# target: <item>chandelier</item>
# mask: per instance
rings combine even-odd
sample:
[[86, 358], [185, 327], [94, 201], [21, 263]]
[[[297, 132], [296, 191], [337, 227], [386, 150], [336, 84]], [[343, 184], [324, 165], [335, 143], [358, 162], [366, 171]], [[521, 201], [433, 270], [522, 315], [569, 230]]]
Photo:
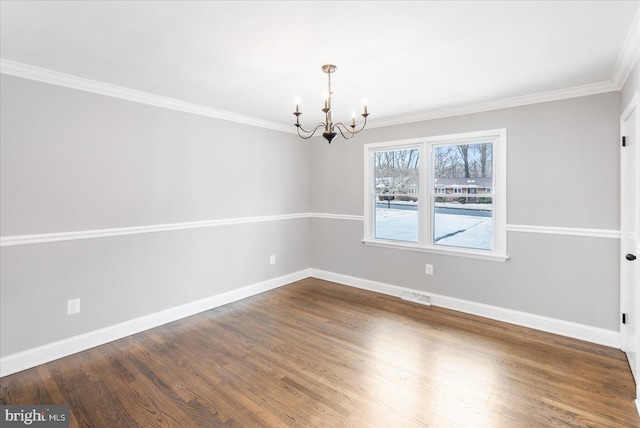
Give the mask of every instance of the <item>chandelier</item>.
[[340, 122], [334, 123], [332, 118], [331, 107], [332, 94], [331, 87], [331, 74], [335, 72], [337, 68], [335, 65], [322, 65], [322, 69], [328, 76], [328, 92], [325, 97], [324, 106], [322, 110], [325, 114], [325, 121], [317, 124], [313, 130], [305, 130], [300, 123], [300, 117], [301, 113], [299, 107], [299, 102], [296, 103], [296, 111], [293, 113], [296, 117], [296, 127], [298, 135], [304, 139], [312, 138], [319, 129], [323, 129], [322, 135], [330, 144], [333, 139], [337, 135], [336, 130], [347, 140], [353, 138], [353, 136], [363, 130], [366, 125], [368, 115], [366, 101], [364, 105], [364, 111], [361, 116], [365, 118], [361, 128], [356, 130], [355, 112], [352, 113], [351, 123], [348, 127]]

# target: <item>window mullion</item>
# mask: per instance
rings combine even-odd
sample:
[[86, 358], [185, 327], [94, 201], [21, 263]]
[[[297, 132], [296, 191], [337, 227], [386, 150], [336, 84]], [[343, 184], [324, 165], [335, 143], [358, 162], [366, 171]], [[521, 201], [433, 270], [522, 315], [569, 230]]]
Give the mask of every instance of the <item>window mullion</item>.
[[420, 149], [421, 153], [420, 164], [420, 194], [418, 212], [419, 210], [419, 231], [420, 235], [419, 244], [424, 247], [429, 245], [431, 241], [432, 229], [432, 208], [431, 181], [430, 177], [431, 173], [431, 150], [430, 145], [426, 143], [422, 143]]

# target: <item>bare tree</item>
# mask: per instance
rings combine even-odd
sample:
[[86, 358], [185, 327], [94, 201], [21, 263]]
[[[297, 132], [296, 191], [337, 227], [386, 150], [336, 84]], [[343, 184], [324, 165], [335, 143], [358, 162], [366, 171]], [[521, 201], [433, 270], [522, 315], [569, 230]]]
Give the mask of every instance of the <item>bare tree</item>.
[[475, 144], [471, 146], [476, 153], [477, 151], [477, 159], [479, 163], [479, 170], [476, 174], [476, 176], [481, 177], [487, 177], [487, 173], [492, 171], [492, 143], [482, 143], [480, 144]]
[[376, 193], [403, 194], [410, 193], [410, 189], [415, 188], [417, 189], [419, 172], [419, 149], [413, 149], [393, 150], [376, 152], [375, 157], [375, 166], [376, 188]]
[[470, 171], [469, 156], [469, 145], [456, 145], [455, 147], [457, 148], [460, 154], [462, 163], [464, 168], [464, 177], [467, 178], [471, 177]]

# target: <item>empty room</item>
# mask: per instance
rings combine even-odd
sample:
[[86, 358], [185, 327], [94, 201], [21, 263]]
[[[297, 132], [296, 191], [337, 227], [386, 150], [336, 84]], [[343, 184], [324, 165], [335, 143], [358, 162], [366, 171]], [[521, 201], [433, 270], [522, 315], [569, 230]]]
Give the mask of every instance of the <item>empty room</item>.
[[640, 1], [0, 1], [0, 427], [639, 427], [640, 271], [639, 137], [640, 45]]

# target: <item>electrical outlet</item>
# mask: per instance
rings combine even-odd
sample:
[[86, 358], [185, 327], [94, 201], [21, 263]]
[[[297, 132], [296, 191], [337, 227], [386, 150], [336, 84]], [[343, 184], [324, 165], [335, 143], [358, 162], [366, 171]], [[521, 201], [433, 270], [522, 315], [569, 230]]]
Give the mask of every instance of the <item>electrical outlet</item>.
[[426, 264], [425, 267], [425, 274], [429, 275], [433, 275], [433, 265], [429, 264]]
[[72, 299], [67, 301], [67, 315], [69, 315], [76, 314], [80, 312], [80, 299], [78, 298], [76, 299]]
[[270, 264], [272, 265], [276, 264], [276, 257], [275, 255], [271, 255], [270, 258]]

